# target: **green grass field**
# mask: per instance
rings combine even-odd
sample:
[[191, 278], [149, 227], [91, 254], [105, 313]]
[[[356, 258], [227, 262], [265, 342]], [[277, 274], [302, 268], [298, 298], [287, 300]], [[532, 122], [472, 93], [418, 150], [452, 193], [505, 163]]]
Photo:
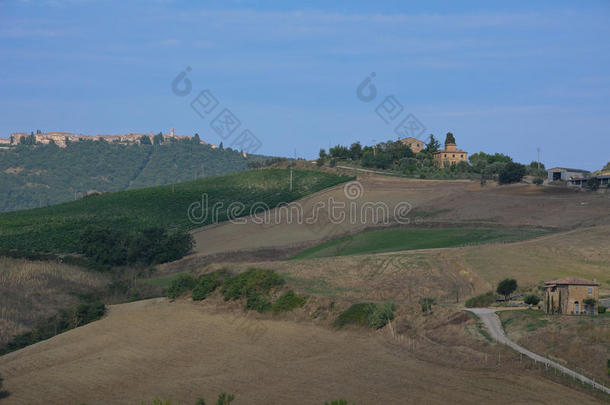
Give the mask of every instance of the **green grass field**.
[[293, 259], [303, 259], [361, 254], [408, 250], [452, 247], [497, 242], [511, 242], [528, 239], [542, 235], [548, 232], [542, 230], [505, 228], [483, 229], [455, 229], [391, 229], [361, 233], [340, 238], [319, 245], [306, 250], [294, 256]]
[[[227, 207], [233, 202], [242, 202], [244, 209], [239, 216], [248, 215], [251, 205], [262, 202], [271, 208], [282, 202], [290, 202], [328, 187], [347, 181], [352, 178], [318, 171], [293, 170], [293, 192], [289, 187], [290, 175], [288, 169], [268, 169], [243, 172], [171, 185], [98, 195], [67, 203], [36, 209], [0, 214], [0, 248], [59, 253], [72, 253], [78, 251], [78, 241], [83, 230], [89, 225], [101, 225], [124, 231], [136, 231], [155, 226], [170, 229], [188, 230], [213, 223], [212, 207], [218, 206], [218, 222], [227, 220]], [[203, 194], [208, 195], [207, 220], [195, 224], [189, 220], [188, 210], [192, 203], [201, 203]]]

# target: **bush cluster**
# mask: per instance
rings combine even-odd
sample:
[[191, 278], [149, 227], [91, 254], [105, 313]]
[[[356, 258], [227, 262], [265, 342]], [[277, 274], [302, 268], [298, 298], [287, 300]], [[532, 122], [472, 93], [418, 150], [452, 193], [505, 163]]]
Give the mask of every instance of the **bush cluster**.
[[95, 262], [103, 265], [116, 266], [140, 264], [147, 265], [162, 263], [179, 259], [185, 255], [192, 249], [194, 242], [192, 237], [188, 232], [178, 231], [170, 234], [167, 230], [159, 227], [148, 228], [141, 231], [127, 232], [121, 231], [107, 227], [101, 227], [89, 226], [83, 233], [80, 239], [81, 251], [86, 256]]
[[335, 326], [340, 328], [350, 324], [361, 326], [367, 326], [376, 329], [378, 329], [384, 326], [389, 322], [394, 319], [395, 304], [391, 302], [381, 303], [370, 303], [366, 302], [351, 305], [348, 309], [341, 313], [334, 322]]
[[192, 276], [188, 274], [182, 274], [172, 280], [166, 291], [166, 294], [168, 298], [174, 299], [184, 294], [188, 291], [193, 290], [197, 284], [197, 280]]
[[197, 301], [205, 299], [214, 291], [220, 287], [225, 301], [246, 298], [245, 309], [250, 310], [255, 310], [261, 313], [272, 310], [276, 313], [292, 310], [303, 306], [307, 298], [297, 295], [292, 289], [283, 294], [273, 303], [270, 298], [270, 293], [272, 289], [282, 286], [286, 282], [275, 271], [271, 270], [253, 268], [239, 274], [232, 275], [225, 269], [201, 275], [197, 278], [187, 274], [182, 274], [173, 279], [166, 291], [166, 296], [173, 299], [191, 291], [192, 299]]
[[223, 296], [225, 300], [234, 300], [242, 298], [247, 298], [256, 293], [261, 293], [268, 294], [271, 289], [283, 285], [284, 281], [275, 271], [263, 269], [249, 269], [247, 271], [225, 279], [222, 289]]
[[486, 307], [490, 305], [495, 302], [496, 297], [494, 292], [490, 291], [490, 292], [473, 297], [466, 300], [465, 305], [467, 308]]
[[40, 341], [45, 340], [65, 331], [81, 326], [99, 319], [106, 313], [106, 307], [104, 303], [100, 301], [94, 301], [87, 303], [82, 303], [69, 309], [62, 309], [55, 316], [51, 317], [37, 325], [30, 331], [17, 335], [7, 344], [5, 348], [0, 349], [0, 355], [2, 355], [22, 348]]
[[277, 299], [273, 305], [273, 312], [275, 313], [292, 311], [294, 309], [302, 307], [306, 302], [306, 297], [298, 296], [293, 290], [289, 290], [289, 291], [282, 295]]

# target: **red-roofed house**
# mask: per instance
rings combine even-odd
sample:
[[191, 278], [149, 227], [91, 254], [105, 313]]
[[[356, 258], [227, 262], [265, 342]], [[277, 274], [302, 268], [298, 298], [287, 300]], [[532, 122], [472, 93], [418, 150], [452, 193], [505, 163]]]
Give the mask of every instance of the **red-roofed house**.
[[588, 314], [593, 315], [597, 314], [599, 294], [599, 283], [575, 277], [568, 277], [566, 278], [549, 281], [544, 283], [545, 290], [543, 307], [546, 313], [575, 314]]

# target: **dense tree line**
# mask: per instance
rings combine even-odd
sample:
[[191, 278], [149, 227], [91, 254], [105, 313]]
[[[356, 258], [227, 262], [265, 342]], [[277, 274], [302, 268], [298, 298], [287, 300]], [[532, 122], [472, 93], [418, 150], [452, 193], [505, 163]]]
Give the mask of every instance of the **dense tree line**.
[[0, 201], [0, 212], [39, 207], [81, 198], [90, 190], [111, 192], [180, 182], [202, 177], [214, 176], [248, 169], [248, 163], [262, 160], [267, 157], [250, 155], [246, 158], [238, 151], [227, 148], [213, 148], [208, 145], [199, 144], [196, 137], [162, 143], [162, 134], [157, 134], [149, 144], [123, 144], [89, 140], [69, 143], [64, 149], [54, 144], [44, 145], [38, 144], [34, 145], [29, 141], [30, 137], [24, 137], [20, 145], [8, 148], [0, 148], [0, 188], [3, 192], [3, 197]]
[[[503, 184], [518, 182], [526, 175], [542, 178], [546, 175], [543, 163], [539, 167], [536, 161], [527, 166], [514, 162], [511, 157], [500, 153], [488, 154], [483, 152], [475, 153], [469, 156], [468, 160], [445, 168], [439, 168], [434, 160], [434, 153], [441, 149], [441, 145], [434, 135], [430, 135], [424, 149], [416, 154], [403, 142], [390, 140], [370, 146], [362, 146], [358, 141], [349, 146], [339, 145], [330, 148], [328, 152], [322, 148], [319, 153], [318, 165], [328, 164], [333, 167], [340, 161], [351, 161], [364, 167], [397, 171], [409, 175], [418, 176], [422, 178], [465, 178], [480, 179], [483, 183], [487, 180], [497, 180]], [[446, 134], [445, 145], [449, 143], [456, 144], [455, 136], [450, 132]]]
[[80, 240], [82, 253], [96, 263], [108, 266], [138, 265], [149, 265], [167, 262], [179, 259], [188, 253], [194, 245], [193, 237], [188, 232], [178, 231], [171, 233], [160, 227], [147, 228], [139, 232], [127, 232], [107, 227], [101, 227], [89, 226], [83, 233]]

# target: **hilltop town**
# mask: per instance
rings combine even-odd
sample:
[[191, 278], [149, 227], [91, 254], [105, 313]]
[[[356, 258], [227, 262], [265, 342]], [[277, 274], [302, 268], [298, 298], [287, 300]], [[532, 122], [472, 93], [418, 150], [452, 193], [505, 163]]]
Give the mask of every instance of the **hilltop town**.
[[[105, 141], [110, 143], [131, 144], [156, 144], [194, 138], [186, 135], [176, 135], [173, 127], [168, 135], [160, 132], [156, 135], [152, 133], [145, 134], [141, 133], [132, 133], [113, 135], [96, 135], [92, 136], [58, 131], [43, 133], [40, 131], [30, 133], [22, 132], [11, 133], [9, 138], [0, 138], [0, 146], [12, 146], [22, 144], [55, 144], [60, 147], [64, 148], [70, 142], [79, 142], [87, 140], [94, 141]], [[199, 140], [199, 144], [208, 145], [205, 141]], [[217, 145], [209, 144], [213, 148], [217, 148]]]

